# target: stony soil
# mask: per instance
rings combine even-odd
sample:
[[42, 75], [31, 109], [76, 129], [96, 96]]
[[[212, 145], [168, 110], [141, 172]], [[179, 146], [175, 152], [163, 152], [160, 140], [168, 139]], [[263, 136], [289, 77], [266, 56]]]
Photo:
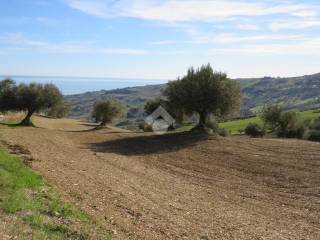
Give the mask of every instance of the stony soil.
[[92, 130], [92, 126], [78, 122], [53, 120], [37, 118], [36, 124], [40, 128], [13, 128], [0, 126], [0, 141], [13, 149], [24, 150], [24, 155], [30, 152], [28, 164], [43, 175], [65, 198], [74, 203], [102, 224], [107, 229], [113, 231], [113, 239], [274, 239], [320, 239], [320, 144], [301, 140], [251, 139], [242, 137], [224, 138], [208, 138], [183, 134], [156, 135], [128, 132], [116, 129]]

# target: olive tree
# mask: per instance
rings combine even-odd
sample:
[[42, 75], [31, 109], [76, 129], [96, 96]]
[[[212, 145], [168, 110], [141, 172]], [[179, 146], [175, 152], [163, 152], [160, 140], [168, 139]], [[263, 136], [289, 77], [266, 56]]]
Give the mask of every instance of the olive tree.
[[36, 112], [40, 112], [40, 111], [52, 108], [64, 101], [63, 100], [63, 96], [59, 90], [55, 85], [51, 84], [43, 84], [32, 83], [28, 84], [20, 84], [17, 89], [17, 108], [20, 110], [26, 111], [26, 117], [22, 120], [21, 124], [27, 126], [32, 125], [31, 120], [32, 115]]
[[263, 121], [270, 131], [275, 131], [280, 125], [281, 121], [281, 117], [283, 113], [283, 111], [281, 107], [277, 105], [270, 105], [268, 106], [264, 106], [262, 110], [261, 116], [260, 116]]
[[47, 109], [45, 113], [47, 115], [45, 116], [56, 118], [62, 118], [66, 116], [67, 116], [70, 111], [70, 107], [67, 103], [63, 102], [61, 102], [51, 108]]
[[6, 80], [0, 81], [0, 112], [4, 112], [17, 109], [17, 88], [16, 84], [13, 80], [9, 79], [4, 79]]
[[235, 111], [239, 110], [241, 97], [240, 85], [235, 81], [228, 79], [226, 74], [221, 72], [215, 72], [209, 64], [197, 69], [190, 68], [185, 76], [174, 81], [169, 82], [165, 92], [168, 98], [168, 101], [177, 109], [183, 110], [185, 114], [190, 115], [196, 112], [199, 116], [199, 120], [197, 128], [205, 128], [209, 116], [213, 115], [217, 117], [223, 117]]
[[122, 116], [124, 111], [124, 107], [123, 106], [119, 101], [113, 100], [106, 100], [104, 101], [100, 100], [95, 102], [93, 110], [92, 115], [96, 122], [100, 122], [100, 126], [104, 126], [109, 123], [111, 123], [114, 119]]
[[148, 115], [153, 113], [159, 106], [161, 106], [166, 109], [167, 109], [168, 103], [167, 101], [161, 98], [157, 98], [149, 100], [145, 103], [144, 110]]
[[7, 79], [0, 82], [0, 111], [7, 111], [11, 110], [16, 111], [24, 111], [27, 113], [24, 119], [22, 120], [21, 125], [29, 126], [32, 125], [31, 118], [34, 113], [50, 109], [62, 104], [63, 104], [63, 96], [59, 90], [55, 85], [51, 84], [39, 84], [35, 83], [25, 84], [21, 84], [17, 86], [13, 80]]

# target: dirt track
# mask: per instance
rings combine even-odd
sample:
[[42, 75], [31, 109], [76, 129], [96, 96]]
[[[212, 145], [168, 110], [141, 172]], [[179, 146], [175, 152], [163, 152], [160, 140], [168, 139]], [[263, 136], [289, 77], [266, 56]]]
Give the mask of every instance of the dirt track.
[[[182, 135], [157, 136], [114, 130], [89, 131], [90, 126], [68, 124], [63, 123], [57, 127], [53, 123], [49, 129], [19, 128], [0, 127], [0, 139], [10, 144], [18, 144], [29, 150], [33, 159], [31, 166], [43, 175], [66, 197], [114, 232], [114, 239], [311, 239], [320, 240], [320, 144], [305, 141], [291, 140], [232, 138], [206, 139]], [[41, 119], [38, 123], [48, 125], [47, 120]]]

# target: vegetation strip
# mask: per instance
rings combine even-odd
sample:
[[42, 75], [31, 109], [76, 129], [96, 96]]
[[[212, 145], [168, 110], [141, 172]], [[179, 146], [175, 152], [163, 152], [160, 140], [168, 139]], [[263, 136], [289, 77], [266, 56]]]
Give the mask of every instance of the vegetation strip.
[[11, 155], [4, 149], [0, 147], [0, 216], [8, 221], [8, 228], [5, 229], [7, 238], [28, 239], [111, 239], [110, 234], [106, 231], [99, 227], [89, 219], [87, 215], [78, 210], [70, 204], [63, 202], [45, 182], [41, 176], [35, 173], [30, 169], [19, 159]]

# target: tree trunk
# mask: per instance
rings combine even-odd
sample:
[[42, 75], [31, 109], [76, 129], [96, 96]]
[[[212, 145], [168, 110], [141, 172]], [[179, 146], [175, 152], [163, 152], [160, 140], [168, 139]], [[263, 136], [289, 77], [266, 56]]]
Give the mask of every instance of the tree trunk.
[[199, 112], [199, 121], [197, 125], [198, 126], [195, 126], [192, 130], [192, 132], [194, 132], [198, 134], [201, 133], [199, 134], [207, 133], [206, 121], [207, 121], [208, 114], [205, 112]]
[[201, 128], [205, 129], [206, 127], [207, 116], [206, 112], [200, 112], [199, 115], [199, 124], [198, 122], [197, 128]]
[[100, 127], [105, 127], [107, 123], [104, 121], [103, 120], [100, 124]]
[[31, 116], [33, 115], [34, 111], [30, 110], [29, 109], [25, 118], [24, 118], [20, 124], [24, 126], [33, 126], [32, 122], [31, 121]]

